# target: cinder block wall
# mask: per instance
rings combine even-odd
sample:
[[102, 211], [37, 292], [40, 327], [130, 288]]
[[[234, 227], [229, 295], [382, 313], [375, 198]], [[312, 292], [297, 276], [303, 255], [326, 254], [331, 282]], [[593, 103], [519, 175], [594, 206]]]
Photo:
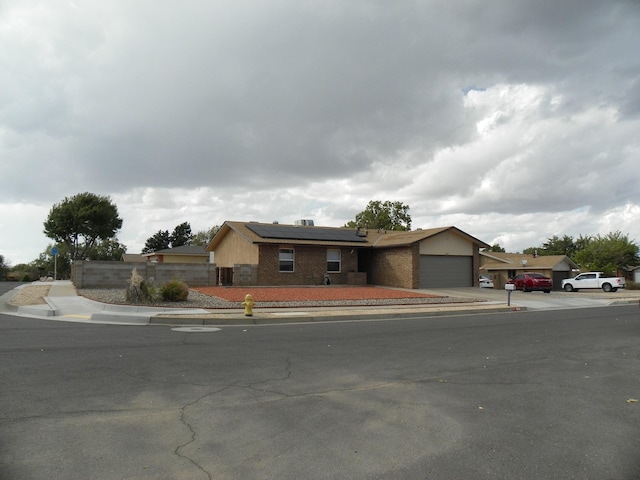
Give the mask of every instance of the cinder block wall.
[[161, 285], [175, 278], [182, 280], [190, 287], [201, 286], [212, 286], [216, 284], [216, 264], [162, 263], [151, 263], [96, 261], [76, 261], [72, 267], [72, 280], [76, 288], [127, 288], [134, 267], [146, 281], [153, 280], [156, 285]]
[[258, 265], [244, 264], [235, 264], [233, 268], [233, 286], [254, 286], [258, 285], [258, 280], [257, 282], [258, 274]]

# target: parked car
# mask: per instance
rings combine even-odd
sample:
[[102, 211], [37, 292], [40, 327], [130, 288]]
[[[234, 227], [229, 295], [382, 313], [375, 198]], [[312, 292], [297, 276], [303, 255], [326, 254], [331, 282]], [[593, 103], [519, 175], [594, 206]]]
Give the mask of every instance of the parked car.
[[611, 277], [607, 276], [602, 272], [586, 272], [578, 275], [574, 278], [570, 279], [566, 279], [562, 281], [562, 288], [568, 292], [576, 292], [580, 289], [601, 289], [606, 292], [616, 292], [620, 288], [625, 288], [626, 284], [626, 281], [624, 277]]
[[506, 283], [514, 284], [516, 289], [524, 292], [535, 291], [542, 291], [546, 293], [550, 293], [553, 287], [552, 279], [550, 278], [538, 273], [524, 273], [516, 275]]
[[480, 276], [479, 279], [479, 286], [482, 288], [494, 288], [494, 284], [492, 280], [489, 278], [485, 276]]

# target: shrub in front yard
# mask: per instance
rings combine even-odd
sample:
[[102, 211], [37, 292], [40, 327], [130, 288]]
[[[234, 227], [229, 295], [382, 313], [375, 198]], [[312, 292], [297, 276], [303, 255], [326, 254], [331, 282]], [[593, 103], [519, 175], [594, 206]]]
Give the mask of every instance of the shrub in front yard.
[[168, 282], [162, 286], [161, 291], [161, 295], [163, 300], [173, 302], [184, 301], [187, 299], [189, 291], [188, 286], [182, 281], [178, 279], [175, 279]]
[[629, 290], [640, 290], [640, 283], [632, 281], [627, 281], [626, 286], [625, 288]]
[[150, 300], [147, 283], [146, 285], [144, 278], [137, 272], [137, 269], [133, 268], [131, 275], [126, 291], [126, 300], [131, 303], [135, 303], [146, 302]]

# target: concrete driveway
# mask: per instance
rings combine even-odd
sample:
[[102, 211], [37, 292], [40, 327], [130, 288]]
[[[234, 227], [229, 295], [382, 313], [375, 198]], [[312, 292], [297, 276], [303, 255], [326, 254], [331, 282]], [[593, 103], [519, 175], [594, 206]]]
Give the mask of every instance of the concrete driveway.
[[[640, 290], [623, 290], [607, 293], [600, 290], [586, 290], [568, 293], [563, 291], [553, 291], [548, 294], [541, 292], [527, 292], [515, 291], [511, 292], [511, 306], [525, 308], [533, 310], [576, 308], [604, 306], [621, 303], [633, 303], [640, 302]], [[446, 289], [423, 289], [418, 291], [425, 293], [443, 295], [455, 297], [476, 298], [490, 302], [505, 303], [508, 299], [508, 292], [504, 290], [486, 288], [466, 287]]]

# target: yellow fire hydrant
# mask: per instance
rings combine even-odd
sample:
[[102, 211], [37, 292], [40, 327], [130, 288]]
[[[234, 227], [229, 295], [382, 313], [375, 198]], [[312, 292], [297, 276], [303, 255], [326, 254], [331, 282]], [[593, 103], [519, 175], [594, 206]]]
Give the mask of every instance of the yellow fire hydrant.
[[253, 314], [253, 309], [254, 303], [253, 298], [251, 294], [247, 294], [243, 303], [242, 303], [244, 307], [245, 311], [245, 316], [252, 316]]

